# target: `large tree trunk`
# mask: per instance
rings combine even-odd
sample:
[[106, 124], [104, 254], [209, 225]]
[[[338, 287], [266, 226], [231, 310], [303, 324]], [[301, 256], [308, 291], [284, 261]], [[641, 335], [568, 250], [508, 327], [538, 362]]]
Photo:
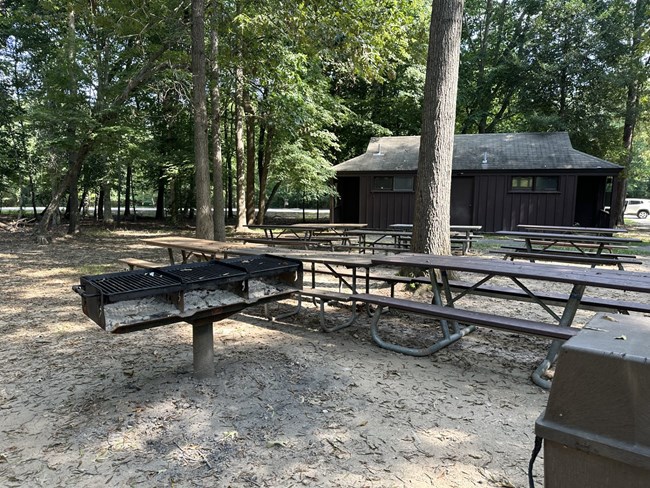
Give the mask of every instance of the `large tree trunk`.
[[246, 180], [244, 146], [244, 139], [243, 120], [244, 116], [243, 109], [243, 68], [240, 66], [236, 68], [236, 85], [235, 108], [235, 126], [236, 164], [237, 168], [236, 172], [237, 198], [237, 219], [236, 228], [241, 231], [246, 225], [246, 201], [245, 192]]
[[412, 249], [416, 252], [436, 254], [450, 254], [450, 210], [451, 180], [456, 102], [463, 4], [463, 0], [434, 0], [432, 8], [423, 109], [423, 115], [416, 185]]
[[211, 207], [210, 188], [210, 172], [208, 150], [207, 121], [206, 93], [204, 12], [205, 8], [204, 0], [192, 0], [192, 53], [194, 137], [195, 177], [196, 211], [196, 237], [203, 239], [214, 239], [214, 226]]
[[218, 35], [216, 30], [211, 30], [211, 92], [212, 116], [211, 120], [212, 136], [213, 172], [214, 239], [220, 241], [225, 241], [226, 237], [225, 224], [223, 177], [223, 163], [222, 158], [221, 135], [220, 89], [219, 91], [220, 79], [220, 71], [218, 61]]

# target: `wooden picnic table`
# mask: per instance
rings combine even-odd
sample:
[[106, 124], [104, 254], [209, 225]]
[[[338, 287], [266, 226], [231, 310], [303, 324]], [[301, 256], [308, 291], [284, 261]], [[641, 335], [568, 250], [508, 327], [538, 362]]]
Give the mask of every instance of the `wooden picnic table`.
[[611, 236], [618, 233], [624, 233], [628, 232], [627, 229], [621, 228], [604, 228], [590, 227], [568, 226], [554, 226], [538, 225], [520, 224], [516, 227], [525, 231], [534, 232], [544, 232], [568, 234], [587, 234], [606, 235]]
[[272, 239], [277, 239], [284, 235], [289, 235], [301, 239], [309, 240], [316, 236], [326, 233], [334, 234], [338, 236], [345, 237], [347, 231], [364, 228], [368, 224], [346, 223], [320, 223], [302, 224], [276, 225], [272, 224], [266, 225], [252, 225], [247, 227], [250, 229], [260, 229], [264, 231], [267, 238]]
[[[495, 277], [507, 277], [526, 293], [550, 315], [558, 326], [567, 328], [572, 325], [586, 288], [600, 288], [633, 292], [650, 293], [650, 273], [644, 273], [615, 270], [607, 270], [538, 263], [525, 263], [473, 257], [449, 256], [440, 256], [407, 253], [397, 256], [374, 257], [372, 261], [375, 265], [403, 267], [414, 267], [428, 270], [433, 288], [435, 305], [454, 307], [460, 299]], [[571, 286], [571, 291], [561, 313], [557, 314], [551, 309], [536, 295], [535, 291], [524, 284], [522, 280], [564, 283]], [[553, 364], [562, 342], [556, 340], [552, 344], [545, 358], [532, 374], [533, 382], [545, 388], [550, 388], [550, 381], [541, 377]], [[448, 275], [453, 271], [469, 273], [472, 277], [473, 286], [454, 295]], [[470, 325], [460, 329], [456, 323], [454, 327], [457, 340], [472, 330]], [[450, 342], [450, 332], [444, 326], [443, 330], [444, 338], [439, 342], [445, 346]], [[441, 278], [440, 284], [436, 277], [437, 272]]]
[[[369, 271], [372, 265], [371, 259], [362, 255], [352, 255], [344, 253], [291, 249], [261, 246], [247, 246], [234, 242], [214, 241], [194, 238], [173, 236], [142, 239], [143, 243], [167, 249], [171, 264], [175, 264], [174, 253], [180, 252], [183, 264], [193, 257], [204, 260], [214, 259], [218, 257], [269, 254], [297, 259], [311, 266], [312, 276], [312, 287], [315, 287], [315, 265], [319, 264], [325, 267], [354, 293], [358, 291], [357, 282], [363, 278], [365, 283], [364, 290], [369, 291]], [[336, 268], [338, 266], [350, 269], [351, 277], [339, 272]], [[359, 275], [357, 270], [362, 270], [363, 274]]]
[[[474, 240], [483, 236], [475, 234], [482, 229], [482, 225], [450, 225], [451, 242], [452, 246], [459, 245], [462, 253], [464, 256], [470, 250]], [[414, 224], [389, 224], [389, 229], [400, 231], [407, 231], [411, 232]]]
[[[603, 255], [603, 251], [615, 249], [626, 249], [628, 244], [641, 242], [640, 239], [625, 237], [616, 237], [605, 235], [516, 231], [497, 231], [496, 235], [524, 240], [524, 247], [503, 247], [511, 250], [498, 252], [505, 254], [504, 259], [522, 258], [534, 261], [535, 259], [564, 261], [569, 262], [581, 262], [594, 266], [601, 264], [615, 264], [622, 270], [624, 262], [633, 263], [636, 256], [615, 254]], [[571, 258], [577, 256], [577, 261]], [[566, 250], [557, 250], [562, 247]]]
[[[361, 253], [368, 251], [374, 252], [376, 249], [398, 252], [409, 248], [412, 234], [410, 231], [400, 230], [357, 229], [346, 232], [348, 236], [357, 238], [359, 251]], [[385, 242], [387, 238], [390, 242]]]

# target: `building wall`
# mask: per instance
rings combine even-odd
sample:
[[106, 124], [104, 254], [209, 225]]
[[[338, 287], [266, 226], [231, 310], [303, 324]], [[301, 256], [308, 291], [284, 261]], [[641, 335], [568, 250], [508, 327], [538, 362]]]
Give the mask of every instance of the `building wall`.
[[[472, 225], [481, 225], [484, 232], [492, 232], [500, 230], [516, 230], [518, 224], [528, 224], [570, 226], [574, 224], [576, 208], [576, 192], [579, 175], [575, 174], [559, 175], [559, 192], [511, 192], [510, 185], [512, 174], [465, 174], [459, 176], [474, 178], [472, 212]], [[375, 192], [371, 191], [372, 174], [359, 175], [359, 222], [368, 224], [368, 228], [385, 228], [394, 223], [412, 223], [414, 216], [414, 192]], [[604, 189], [606, 176], [602, 176], [602, 185]]]
[[483, 225], [483, 230], [487, 232], [502, 230], [515, 230], [518, 224], [528, 224], [570, 226], [574, 224], [575, 202], [575, 195], [577, 179], [577, 175], [564, 175], [559, 178], [559, 191], [554, 193], [518, 192], [510, 191], [510, 174], [475, 175], [474, 194], [474, 225]]
[[360, 179], [360, 209], [359, 214], [361, 223], [367, 223], [369, 228], [387, 228], [390, 224], [399, 223], [412, 223], [414, 215], [414, 192], [373, 192], [371, 186], [372, 180], [372, 176], [368, 175], [363, 175]]

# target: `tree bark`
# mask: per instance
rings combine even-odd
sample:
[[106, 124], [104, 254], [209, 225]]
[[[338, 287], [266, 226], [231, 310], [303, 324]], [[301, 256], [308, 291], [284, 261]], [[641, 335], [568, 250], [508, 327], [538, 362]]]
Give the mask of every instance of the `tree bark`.
[[131, 215], [132, 183], [132, 164], [129, 162], [127, 165], [126, 179], [125, 192], [124, 207], [124, 211], [123, 216], [124, 214], [125, 219]]
[[211, 30], [211, 92], [212, 116], [211, 120], [212, 130], [213, 181], [214, 233], [215, 240], [222, 241], [226, 240], [225, 222], [223, 176], [223, 169], [221, 135], [221, 121], [220, 92], [219, 87], [221, 78], [218, 60], [218, 34], [215, 30]]
[[[259, 202], [259, 210], [256, 222], [258, 225], [262, 225], [265, 219], [265, 215], [268, 207], [268, 203], [275, 193], [274, 192], [267, 198], [266, 195], [266, 191], [268, 183], [268, 176], [270, 164], [271, 152], [271, 145], [273, 140], [274, 132], [273, 128], [269, 127], [265, 140], [264, 148], [262, 159], [259, 163], [259, 194], [258, 198]], [[275, 191], [279, 188], [279, 183]]]
[[413, 252], [437, 254], [450, 254], [450, 212], [451, 178], [457, 89], [463, 4], [463, 0], [434, 0], [432, 7], [423, 110], [423, 114], [415, 197], [415, 209], [412, 244]]
[[104, 196], [103, 205], [103, 220], [104, 224], [110, 224], [114, 223], [112, 211], [111, 196], [111, 186], [110, 182], [106, 182], [102, 184], [102, 188]]
[[256, 160], [255, 137], [255, 115], [248, 91], [245, 90], [243, 96], [246, 132], [246, 221], [248, 225], [253, 223], [255, 212], [255, 174]]
[[204, 0], [192, 0], [192, 50], [193, 108], [194, 136], [195, 180], [196, 208], [196, 237], [203, 239], [214, 239], [214, 224], [212, 214], [210, 192], [210, 172], [208, 150], [207, 121], [206, 71], [204, 13], [205, 9]]
[[237, 219], [236, 228], [241, 231], [246, 225], [246, 199], [245, 192], [246, 182], [243, 121], [244, 116], [243, 105], [243, 68], [239, 65], [236, 69], [236, 84], [235, 107], [235, 127], [236, 162], [237, 212]]

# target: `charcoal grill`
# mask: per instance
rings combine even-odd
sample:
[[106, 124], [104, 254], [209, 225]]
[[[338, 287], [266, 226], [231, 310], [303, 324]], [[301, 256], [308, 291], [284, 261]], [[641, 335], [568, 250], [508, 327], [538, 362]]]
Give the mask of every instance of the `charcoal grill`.
[[302, 287], [302, 263], [298, 260], [270, 255], [260, 255], [137, 270], [81, 277], [80, 284], [72, 288], [82, 297], [82, 310], [92, 320], [105, 330], [114, 333], [125, 333], [182, 321], [194, 325], [194, 340], [195, 372], [197, 369], [197, 346], [204, 359], [199, 368], [212, 369], [212, 323], [221, 320], [254, 304], [263, 303], [289, 295]]

